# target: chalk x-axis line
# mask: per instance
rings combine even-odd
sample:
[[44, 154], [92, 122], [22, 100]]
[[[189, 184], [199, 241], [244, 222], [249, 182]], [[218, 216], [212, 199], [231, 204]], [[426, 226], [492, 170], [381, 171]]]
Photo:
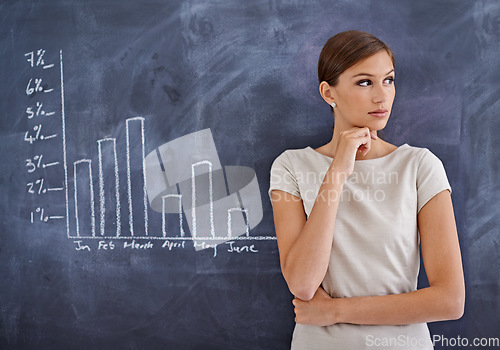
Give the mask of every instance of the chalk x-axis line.
[[230, 237], [226, 236], [218, 237], [208, 237], [210, 236], [200, 238], [186, 237], [172, 236], [174, 237], [152, 236], [113, 236], [98, 236], [94, 237], [88, 236], [83, 237], [81, 236], [69, 236], [70, 239], [106, 239], [113, 240], [111, 239], [128, 240], [138, 239], [153, 240], [175, 240], [198, 241], [229, 241], [234, 240], [243, 241], [247, 240], [266, 241], [276, 240], [276, 236], [242, 236]]

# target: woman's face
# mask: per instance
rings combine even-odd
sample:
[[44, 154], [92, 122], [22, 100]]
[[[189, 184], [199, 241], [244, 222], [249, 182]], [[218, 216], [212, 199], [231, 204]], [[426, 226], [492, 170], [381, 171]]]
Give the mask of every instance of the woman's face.
[[349, 68], [340, 75], [336, 86], [330, 86], [330, 90], [333, 101], [338, 105], [335, 109], [335, 127], [339, 126], [343, 129], [347, 129], [353, 127], [369, 127], [372, 131], [380, 130], [384, 128], [389, 118], [395, 95], [394, 77], [395, 77], [394, 67], [391, 59], [387, 52], [383, 50]]

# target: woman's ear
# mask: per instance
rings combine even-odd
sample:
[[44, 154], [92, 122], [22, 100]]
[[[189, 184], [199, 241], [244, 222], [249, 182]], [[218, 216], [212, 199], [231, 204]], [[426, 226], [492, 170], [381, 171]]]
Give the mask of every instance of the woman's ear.
[[331, 102], [335, 102], [334, 100], [332, 88], [326, 81], [322, 81], [319, 86], [319, 91], [323, 99], [330, 105], [333, 103]]

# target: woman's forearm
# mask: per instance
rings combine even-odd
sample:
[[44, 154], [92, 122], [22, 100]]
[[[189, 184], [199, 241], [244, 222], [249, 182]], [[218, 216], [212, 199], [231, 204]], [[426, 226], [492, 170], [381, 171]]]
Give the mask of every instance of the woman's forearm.
[[452, 288], [440, 286], [433, 286], [407, 293], [377, 296], [337, 298], [331, 298], [320, 286], [311, 300], [307, 301], [295, 298], [293, 302], [295, 309], [296, 323], [320, 326], [327, 326], [339, 323], [361, 324], [368, 325], [400, 325], [456, 319], [460, 318], [463, 313], [465, 296], [462, 288], [458, 287]]
[[430, 322], [454, 319], [460, 318], [463, 314], [465, 297], [463, 289], [438, 286], [432, 286], [415, 291], [406, 293], [389, 295], [332, 299], [329, 303], [328, 311], [332, 318], [332, 323], [345, 323], [360, 324], [383, 325], [397, 325]]
[[310, 300], [323, 280], [326, 273], [330, 259], [332, 242], [337, 211], [343, 186], [345, 180], [345, 176], [336, 172], [331, 166], [325, 176], [310, 214], [300, 234], [295, 241], [289, 251], [282, 267], [284, 277], [288, 284], [290, 291], [297, 297], [303, 300]]

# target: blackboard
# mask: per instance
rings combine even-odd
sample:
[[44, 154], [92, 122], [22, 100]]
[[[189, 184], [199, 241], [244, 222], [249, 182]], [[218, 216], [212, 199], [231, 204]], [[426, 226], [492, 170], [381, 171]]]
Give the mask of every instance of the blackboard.
[[[0, 349], [288, 349], [293, 328], [292, 298], [281, 275], [271, 209], [267, 194], [271, 161], [285, 149], [322, 145], [331, 139], [332, 114], [317, 92], [316, 64], [321, 47], [330, 36], [342, 30], [359, 29], [373, 33], [389, 44], [396, 55], [396, 101], [384, 137], [392, 143], [427, 147], [442, 159], [450, 180], [463, 255], [467, 289], [466, 311], [462, 320], [430, 324], [431, 334], [449, 338], [499, 337], [500, 305], [500, 212], [499, 199], [500, 157], [496, 149], [500, 132], [499, 105], [500, 4], [495, 0], [394, 1], [384, 0], [251, 1], [97, 0], [41, 1], [4, 1], [0, 5], [0, 93], [1, 215], [0, 238]], [[178, 211], [194, 195], [193, 184], [200, 188], [197, 206]], [[193, 208], [212, 224], [203, 226], [191, 220]], [[227, 200], [221, 207], [209, 206]], [[198, 168], [188, 166], [199, 161]]]

